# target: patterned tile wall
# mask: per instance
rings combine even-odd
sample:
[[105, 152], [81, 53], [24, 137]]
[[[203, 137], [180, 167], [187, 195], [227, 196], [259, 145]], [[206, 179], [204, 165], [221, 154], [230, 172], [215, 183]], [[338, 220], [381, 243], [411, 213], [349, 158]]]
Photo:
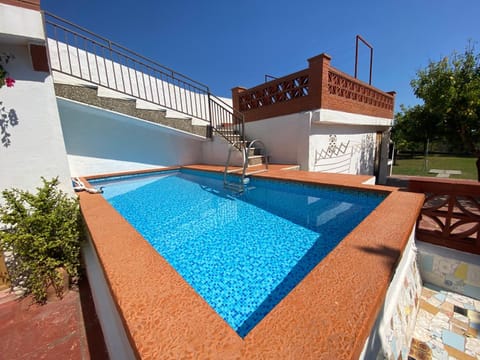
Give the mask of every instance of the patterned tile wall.
[[[470, 254], [466, 254], [456, 251], [445, 249], [440, 253], [433, 247], [422, 247], [418, 255], [418, 261], [420, 273], [424, 283], [432, 284], [440, 288], [451, 291], [480, 300], [480, 263], [480, 257]], [[448, 255], [447, 251], [451, 251], [451, 256]]]
[[377, 359], [390, 359], [395, 360], [400, 358], [407, 359], [409, 351], [419, 305], [419, 301], [422, 288], [422, 282], [416, 262], [415, 260], [408, 264], [409, 267], [403, 279], [401, 286], [401, 290], [397, 299], [397, 303], [390, 319], [384, 319], [384, 326], [381, 334], [383, 347], [383, 351], [379, 353]]

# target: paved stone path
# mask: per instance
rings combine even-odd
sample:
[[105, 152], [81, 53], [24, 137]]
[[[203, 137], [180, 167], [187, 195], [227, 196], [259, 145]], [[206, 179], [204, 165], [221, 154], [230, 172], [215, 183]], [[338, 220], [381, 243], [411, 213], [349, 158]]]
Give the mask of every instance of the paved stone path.
[[457, 170], [451, 170], [435, 169], [431, 169], [430, 168], [429, 173], [435, 173], [437, 174], [436, 177], [443, 178], [449, 178], [451, 174], [452, 175], [461, 175], [462, 173], [461, 171]]

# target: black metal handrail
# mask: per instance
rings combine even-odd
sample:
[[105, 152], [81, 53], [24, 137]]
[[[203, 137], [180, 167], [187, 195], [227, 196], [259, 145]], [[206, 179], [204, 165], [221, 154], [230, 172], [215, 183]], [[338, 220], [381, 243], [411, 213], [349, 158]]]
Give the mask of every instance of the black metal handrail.
[[219, 98], [211, 94], [208, 86], [144, 56], [139, 54], [73, 23], [48, 12], [44, 12], [45, 25], [48, 41], [49, 53], [52, 70], [113, 90], [204, 121], [216, 132], [231, 142], [225, 132], [234, 129], [243, 139], [244, 129], [243, 114], [235, 110]]

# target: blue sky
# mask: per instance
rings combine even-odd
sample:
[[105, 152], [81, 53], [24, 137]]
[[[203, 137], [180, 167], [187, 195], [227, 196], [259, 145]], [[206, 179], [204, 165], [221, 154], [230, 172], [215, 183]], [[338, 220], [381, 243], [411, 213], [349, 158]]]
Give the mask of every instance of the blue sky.
[[[211, 0], [132, 1], [118, 0], [41, 0], [41, 8], [75, 23], [207, 85], [215, 95], [230, 96], [231, 88], [237, 86], [251, 87], [264, 82], [264, 75], [283, 76], [307, 67], [307, 59], [323, 52], [332, 55], [332, 66], [353, 76], [355, 53], [355, 37], [358, 33], [374, 46], [373, 73], [372, 85], [385, 91], [397, 91], [396, 108], [401, 104], [409, 106], [418, 103], [409, 84], [418, 70], [425, 67], [430, 60], [437, 61], [455, 51], [462, 52], [470, 40], [476, 43], [476, 53], [480, 52], [480, 0], [388, 0], [376, 1], [264, 0], [223, 1]], [[369, 49], [361, 47], [359, 57], [359, 77], [368, 82]]]

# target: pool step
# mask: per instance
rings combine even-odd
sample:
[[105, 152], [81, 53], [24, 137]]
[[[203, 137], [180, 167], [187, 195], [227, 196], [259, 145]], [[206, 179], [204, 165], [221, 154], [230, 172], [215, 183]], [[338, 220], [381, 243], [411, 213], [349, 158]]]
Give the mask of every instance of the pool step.
[[254, 166], [263, 164], [264, 160], [264, 155], [250, 155], [249, 153], [248, 160], [248, 165], [250, 166]]
[[245, 184], [241, 183], [227, 182], [229, 183], [225, 183], [224, 186], [225, 188], [238, 192], [243, 192], [244, 190], [244, 185]]

